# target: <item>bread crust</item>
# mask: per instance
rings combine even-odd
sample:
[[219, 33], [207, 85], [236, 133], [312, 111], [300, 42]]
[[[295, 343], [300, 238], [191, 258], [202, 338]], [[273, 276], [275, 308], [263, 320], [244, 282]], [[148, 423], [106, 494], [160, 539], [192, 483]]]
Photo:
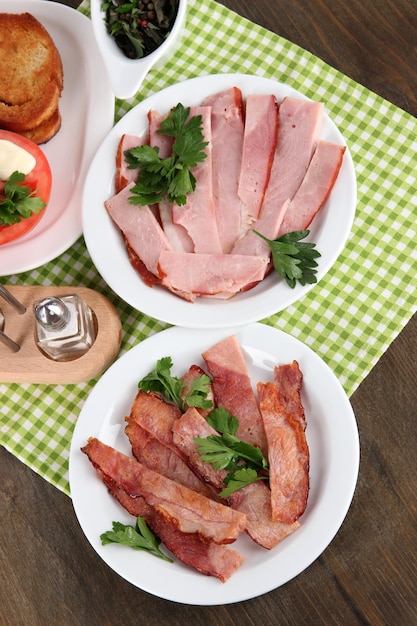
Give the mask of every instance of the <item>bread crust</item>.
[[53, 127], [56, 133], [60, 127], [59, 101], [62, 93], [64, 77], [61, 56], [52, 38], [42, 24], [31, 13], [0, 13], [0, 128], [23, 134], [32, 131], [32, 135], [38, 138], [37, 143], [42, 143], [50, 139]]

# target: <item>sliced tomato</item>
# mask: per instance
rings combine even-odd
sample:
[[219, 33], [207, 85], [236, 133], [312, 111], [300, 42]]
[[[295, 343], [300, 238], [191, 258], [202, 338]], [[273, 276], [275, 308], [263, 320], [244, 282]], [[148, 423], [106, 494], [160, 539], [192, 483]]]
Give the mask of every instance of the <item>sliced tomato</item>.
[[[24, 137], [10, 131], [0, 130], [0, 140], [5, 140], [10, 141], [31, 153], [36, 160], [36, 164], [34, 168], [25, 178], [22, 185], [30, 188], [35, 195], [40, 197], [47, 206], [50, 198], [52, 183], [52, 175], [49, 163], [44, 153], [38, 145]], [[45, 213], [46, 207], [36, 214], [32, 214], [29, 218], [23, 218], [20, 222], [10, 225], [6, 225], [0, 226], [0, 245], [14, 240], [21, 237], [32, 229], [41, 220]], [[6, 181], [0, 181], [0, 188], [4, 183]]]

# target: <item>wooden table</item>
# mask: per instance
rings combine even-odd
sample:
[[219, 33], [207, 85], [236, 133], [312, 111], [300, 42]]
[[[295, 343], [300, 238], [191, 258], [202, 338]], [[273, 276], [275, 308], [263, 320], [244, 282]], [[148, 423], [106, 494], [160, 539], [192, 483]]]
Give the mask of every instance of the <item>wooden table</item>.
[[[357, 489], [346, 520], [330, 546], [308, 569], [284, 586], [263, 596], [243, 603], [218, 607], [184, 606], [156, 598], [131, 586], [107, 567], [90, 547], [76, 520], [70, 499], [49, 484], [4, 450], [0, 451], [1, 497], [0, 550], [0, 624], [15, 626], [83, 625], [126, 624], [197, 626], [290, 624], [295, 626], [320, 624], [410, 626], [417, 623], [417, 495], [416, 491], [417, 321], [414, 317], [351, 398], [361, 438], [361, 464]], [[313, 0], [222, 0], [229, 8], [307, 49], [344, 73], [412, 114], [417, 116], [417, 73], [416, 68], [417, 4], [409, 0]], [[65, 5], [78, 6], [78, 0], [65, 0]]]

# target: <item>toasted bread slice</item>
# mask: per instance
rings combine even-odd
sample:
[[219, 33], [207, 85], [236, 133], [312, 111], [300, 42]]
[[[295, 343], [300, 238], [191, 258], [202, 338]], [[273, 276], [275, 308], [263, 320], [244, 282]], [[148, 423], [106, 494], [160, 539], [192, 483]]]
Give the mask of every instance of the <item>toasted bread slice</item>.
[[18, 132], [26, 132], [39, 127], [56, 115], [63, 86], [63, 69], [61, 57], [50, 35], [39, 21], [29, 13], [16, 14], [10, 13], [0, 13], [0, 128]]
[[61, 126], [61, 117], [58, 107], [50, 118], [49, 118], [43, 122], [38, 126], [32, 129], [25, 131], [21, 131], [19, 134], [29, 139], [37, 144], [42, 144], [48, 142], [59, 130]]

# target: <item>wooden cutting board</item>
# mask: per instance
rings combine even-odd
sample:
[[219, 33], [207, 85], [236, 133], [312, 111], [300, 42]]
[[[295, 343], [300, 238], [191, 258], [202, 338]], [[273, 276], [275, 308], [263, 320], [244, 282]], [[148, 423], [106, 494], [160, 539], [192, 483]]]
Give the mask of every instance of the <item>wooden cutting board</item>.
[[[122, 334], [121, 322], [115, 307], [106, 297], [92, 289], [69, 286], [26, 286], [4, 285], [8, 290], [26, 309], [26, 313], [20, 314], [0, 296], [0, 308], [5, 319], [3, 331], [20, 346], [19, 352], [13, 352], [0, 342], [0, 382], [66, 384], [89, 381], [103, 373], [116, 357], [119, 352]], [[34, 338], [35, 320], [33, 310], [33, 303], [47, 296], [59, 296], [77, 293], [92, 309], [97, 327], [97, 334], [94, 344], [87, 353], [71, 361], [55, 361], [46, 356], [38, 349]]]

